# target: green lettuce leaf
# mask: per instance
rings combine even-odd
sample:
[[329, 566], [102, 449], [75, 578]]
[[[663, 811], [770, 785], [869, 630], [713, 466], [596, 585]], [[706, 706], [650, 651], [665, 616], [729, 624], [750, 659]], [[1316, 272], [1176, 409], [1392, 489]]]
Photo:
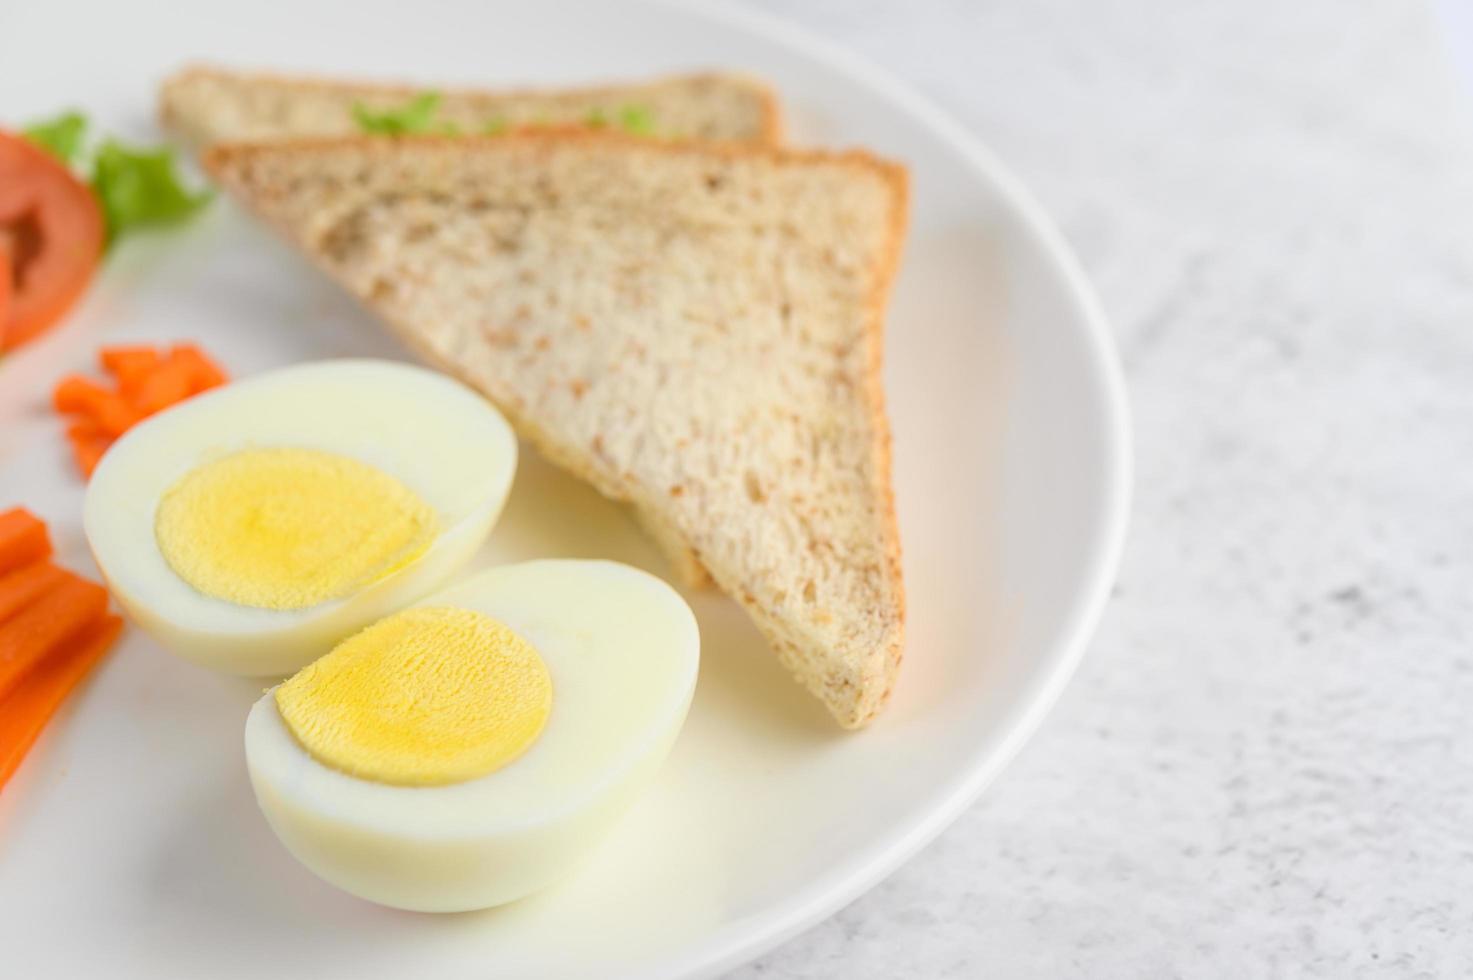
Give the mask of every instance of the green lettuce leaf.
[[93, 161], [92, 186], [102, 206], [107, 225], [109, 242], [115, 241], [119, 236], [140, 227], [171, 224], [191, 215], [212, 198], [209, 192], [191, 192], [182, 183], [176, 170], [173, 152], [167, 148], [148, 149], [132, 148], [110, 138], [100, 146]]
[[75, 164], [84, 142], [88, 125], [86, 118], [79, 112], [69, 111], [51, 119], [39, 121], [23, 128], [21, 133], [26, 139], [48, 151], [68, 165]]
[[401, 107], [374, 111], [361, 103], [355, 104], [352, 111], [355, 121], [365, 133], [377, 135], [400, 135], [432, 132], [435, 125], [435, 116], [441, 100], [440, 93], [431, 91], [417, 96]]
[[[614, 120], [619, 128], [632, 135], [643, 136], [652, 136], [655, 132], [654, 117], [648, 107], [636, 104], [629, 104], [620, 107]], [[588, 127], [598, 129], [607, 128], [612, 124], [609, 115], [604, 109], [596, 107], [588, 112], [584, 119], [584, 124]]]
[[618, 120], [620, 127], [630, 134], [640, 136], [654, 136], [655, 128], [653, 113], [645, 106], [632, 104], [623, 106], [620, 110]]

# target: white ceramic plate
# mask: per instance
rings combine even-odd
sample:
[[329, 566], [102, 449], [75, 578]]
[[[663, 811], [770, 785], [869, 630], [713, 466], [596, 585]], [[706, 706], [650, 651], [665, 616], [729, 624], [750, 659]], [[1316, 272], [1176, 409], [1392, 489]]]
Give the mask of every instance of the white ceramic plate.
[[[261, 685], [218, 677], [170, 658], [135, 630], [62, 715], [0, 798], [0, 907], [6, 972], [15, 976], [202, 977], [663, 977], [712, 975], [780, 941], [856, 897], [942, 829], [992, 779], [1037, 725], [1074, 669], [1107, 591], [1122, 537], [1127, 495], [1127, 442], [1122, 390], [1104, 322], [1059, 238], [1013, 178], [949, 119], [853, 58], [765, 19], [701, 5], [341, 0], [280, 4], [56, 1], [7, 5], [0, 15], [0, 119], [12, 122], [78, 104], [111, 129], [149, 136], [154, 83], [185, 59], [458, 82], [557, 83], [712, 66], [746, 67], [773, 80], [786, 100], [794, 141], [872, 147], [912, 166], [914, 221], [889, 323], [886, 377], [895, 427], [897, 485], [911, 613], [907, 661], [891, 710], [866, 733], [845, 736], [781, 672], [739, 610], [717, 595], [695, 598], [706, 650], [691, 721], [660, 779], [581, 874], [556, 891], [499, 911], [440, 917], [396, 913], [357, 901], [317, 881], [283, 853], [254, 806], [242, 762], [242, 723]], [[89, 566], [79, 527], [81, 489], [44, 399], [53, 379], [86, 363], [101, 340], [197, 338], [240, 375], [312, 357], [400, 354], [368, 319], [261, 230], [219, 205], [187, 230], [129, 242], [109, 259], [104, 277], [65, 328], [0, 364], [0, 504], [24, 503], [51, 521], [66, 562]], [[659, 560], [620, 510], [538, 460], [528, 458], [484, 562], [558, 555], [607, 556], [661, 570]]]

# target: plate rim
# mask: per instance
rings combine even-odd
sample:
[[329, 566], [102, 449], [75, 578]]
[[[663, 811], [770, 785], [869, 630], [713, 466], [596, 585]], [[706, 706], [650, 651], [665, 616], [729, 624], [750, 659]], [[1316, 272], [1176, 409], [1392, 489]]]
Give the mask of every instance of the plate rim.
[[1038, 730], [1078, 668], [1104, 610], [1120, 564], [1129, 520], [1133, 459], [1127, 390], [1118, 351], [1101, 303], [1066, 239], [1024, 183], [970, 129], [911, 85], [855, 51], [776, 14], [727, 0], [636, 0], [644, 6], [693, 14], [719, 25], [738, 30], [812, 60], [877, 95], [934, 131], [984, 182], [992, 185], [1059, 274], [1086, 327], [1083, 338], [1092, 370], [1100, 380], [1105, 408], [1102, 520], [1084, 551], [1085, 585], [1074, 596], [1048, 659], [1054, 661], [996, 750], [976, 753], [921, 819], [760, 912], [722, 926], [676, 956], [659, 975], [707, 979], [748, 962], [823, 921], [865, 894], [945, 830], [973, 803]]

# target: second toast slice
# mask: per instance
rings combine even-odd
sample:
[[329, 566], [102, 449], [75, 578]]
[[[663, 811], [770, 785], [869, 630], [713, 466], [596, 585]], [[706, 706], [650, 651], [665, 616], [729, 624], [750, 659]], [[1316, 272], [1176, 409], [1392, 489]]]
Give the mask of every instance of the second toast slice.
[[[514, 129], [530, 125], [570, 126], [594, 123], [615, 128], [625, 123], [624, 114], [634, 114], [649, 136], [763, 143], [777, 142], [781, 128], [777, 100], [769, 88], [750, 77], [728, 73], [706, 73], [595, 87], [515, 90], [446, 89], [436, 91], [435, 123], [473, 134], [496, 128]], [[160, 89], [160, 110], [165, 123], [198, 146], [223, 141], [252, 141], [359, 134], [353, 110], [359, 106], [375, 112], [402, 106], [427, 89], [363, 81], [301, 78], [196, 66], [176, 72]]]

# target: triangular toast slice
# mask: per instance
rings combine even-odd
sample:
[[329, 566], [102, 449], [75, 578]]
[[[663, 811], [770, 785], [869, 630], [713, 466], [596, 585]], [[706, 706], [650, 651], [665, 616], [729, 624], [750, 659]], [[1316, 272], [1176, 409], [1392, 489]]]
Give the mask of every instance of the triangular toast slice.
[[640, 512], [676, 556], [688, 547], [721, 587], [745, 607], [787, 666], [848, 728], [867, 724], [887, 700], [901, 656], [904, 603], [890, 476], [890, 439], [880, 379], [883, 314], [906, 220], [904, 169], [859, 152], [829, 153], [657, 141], [582, 133], [527, 132], [491, 138], [344, 139], [216, 147], [205, 165], [240, 201], [270, 221], [428, 360], [485, 392], [544, 454]]
[[[777, 100], [767, 85], [747, 76], [728, 73], [703, 73], [596, 87], [532, 90], [435, 89], [434, 126], [452, 125], [465, 134], [535, 125], [631, 127], [659, 137], [777, 143], [781, 127]], [[196, 66], [174, 73], [160, 88], [160, 112], [165, 123], [194, 144], [360, 134], [354, 107], [378, 111], [402, 107], [433, 88], [359, 81], [306, 78]]]

